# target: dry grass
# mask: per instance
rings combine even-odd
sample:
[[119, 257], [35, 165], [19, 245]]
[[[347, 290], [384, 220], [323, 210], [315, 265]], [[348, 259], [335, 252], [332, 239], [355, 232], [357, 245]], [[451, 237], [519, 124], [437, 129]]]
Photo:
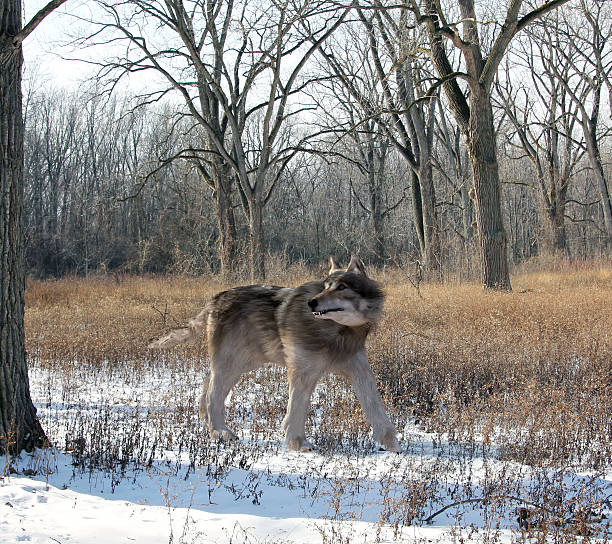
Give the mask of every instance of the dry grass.
[[[592, 468], [602, 468], [612, 456], [612, 267], [598, 266], [573, 271], [524, 273], [513, 277], [514, 292], [506, 294], [484, 292], [477, 284], [434, 284], [421, 286], [419, 293], [396, 269], [379, 275], [387, 295], [385, 320], [370, 343], [370, 359], [400, 428], [416, 420], [428, 430], [457, 442], [498, 446], [498, 456], [545, 467], [573, 463]], [[154, 356], [145, 347], [150, 338], [185, 322], [214, 294], [225, 287], [217, 279], [177, 277], [104, 277], [88, 279], [70, 278], [49, 282], [28, 281], [26, 319], [28, 353], [42, 365], [62, 366], [65, 372], [82, 364], [133, 367], [154, 363]], [[362, 444], [364, 427], [361, 413], [352, 396], [334, 393], [346, 386], [333, 378], [326, 380], [314, 408], [322, 407], [319, 426], [312, 431], [319, 440], [348, 439], [351, 444]], [[253, 432], [279, 423], [284, 409], [283, 391], [267, 381], [283, 380], [282, 371], [271, 369], [255, 378], [280, 402], [253, 407], [263, 420], [253, 422]], [[204, 366], [205, 342], [180, 350], [180, 359]], [[308, 272], [302, 267], [285, 275], [293, 277], [296, 283], [308, 279]], [[291, 283], [281, 276], [278, 284]], [[349, 411], [354, 417], [339, 417]]]
[[430, 285], [421, 288], [421, 297], [396, 280], [386, 279], [387, 305], [387, 324], [376, 339], [372, 354], [377, 366], [384, 369], [389, 382], [394, 383], [394, 400], [404, 399], [425, 417], [424, 422], [430, 430], [445, 431], [456, 440], [472, 440], [476, 432], [487, 442], [496, 442], [506, 456], [532, 464], [555, 465], [573, 459], [596, 468], [608, 463], [612, 455], [612, 322], [612, 268], [597, 268], [587, 270], [522, 274], [513, 278], [514, 291], [510, 294], [485, 292], [477, 285]]
[[[612, 267], [608, 264], [542, 270], [541, 264], [513, 277], [513, 293], [485, 293], [477, 284], [424, 284], [417, 290], [400, 269], [378, 272], [387, 296], [385, 319], [369, 343], [369, 355], [384, 396], [399, 430], [417, 437], [403, 440], [405, 455], [396, 458], [367, 484], [374, 496], [363, 492], [362, 460], [376, 472], [373, 445], [359, 406], [346, 383], [334, 377], [325, 378], [314, 395], [308, 434], [325, 455], [301, 458], [308, 475], [278, 473], [253, 468], [259, 461], [282, 452], [281, 422], [287, 402], [286, 375], [281, 367], [267, 367], [243, 378], [234, 390], [228, 410], [228, 423], [245, 441], [220, 445], [201, 432], [194, 407], [207, 364], [205, 341], [161, 355], [145, 350], [148, 340], [192, 317], [213, 294], [227, 287], [214, 278], [105, 276], [28, 283], [26, 313], [27, 347], [43, 424], [55, 445], [71, 453], [74, 465], [82, 470], [107, 469], [113, 476], [113, 486], [132, 470], [141, 471], [158, 462], [184, 479], [196, 470], [203, 470], [210, 500], [224, 489], [236, 499], [259, 504], [263, 487], [296, 487], [329, 506], [329, 520], [359, 519], [359, 510], [378, 503], [380, 522], [397, 532], [395, 539], [402, 542], [402, 528], [425, 521], [453, 504], [453, 528], [460, 536], [472, 503], [482, 510], [483, 541], [497, 542], [500, 519], [511, 520], [522, 536], [573, 544], [596, 537], [594, 513], [600, 511], [608, 493], [594, 471], [610, 468], [612, 454]], [[278, 284], [297, 284], [322, 274], [299, 265], [269, 280]], [[322, 542], [352, 541], [347, 535], [322, 532]], [[416, 433], [415, 424], [431, 433], [423, 442]], [[524, 505], [525, 519], [517, 519], [514, 509], [524, 501]], [[593, 477], [576, 476], [575, 468], [588, 469]], [[234, 474], [231, 485], [223, 484], [230, 473]], [[476, 463], [485, 467], [477, 474]]]

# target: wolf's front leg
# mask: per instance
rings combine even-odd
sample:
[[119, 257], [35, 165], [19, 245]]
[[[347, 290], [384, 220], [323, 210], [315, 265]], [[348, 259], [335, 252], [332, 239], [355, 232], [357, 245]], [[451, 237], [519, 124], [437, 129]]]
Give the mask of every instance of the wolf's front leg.
[[350, 360], [341, 367], [341, 373], [348, 376], [365, 415], [372, 426], [374, 438], [388, 450], [399, 453], [401, 448], [396, 436], [398, 432], [388, 416], [377, 389], [375, 377], [369, 364], [365, 350], [359, 352]]
[[282, 423], [282, 427], [285, 432], [285, 437], [287, 445], [290, 449], [304, 452], [314, 450], [312, 444], [305, 439], [305, 424], [310, 405], [311, 396], [322, 374], [321, 369], [311, 363], [307, 362], [303, 364], [288, 364], [289, 396], [287, 411]]

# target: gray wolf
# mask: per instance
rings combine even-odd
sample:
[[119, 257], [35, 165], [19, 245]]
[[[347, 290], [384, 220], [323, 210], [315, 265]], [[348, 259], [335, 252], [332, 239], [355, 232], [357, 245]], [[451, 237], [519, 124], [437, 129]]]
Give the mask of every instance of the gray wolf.
[[204, 310], [183, 328], [177, 329], [150, 344], [149, 348], [168, 348], [178, 344], [193, 342], [206, 327], [210, 360], [210, 374], [205, 382], [199, 402], [199, 414], [214, 439], [228, 440], [237, 438], [225, 423], [225, 399], [242, 374], [271, 362], [287, 366], [289, 397], [287, 411], [282, 423], [288, 448], [299, 451], [310, 451], [314, 448], [305, 437], [305, 424], [313, 391], [321, 378], [331, 372], [348, 378], [367, 418], [372, 426], [374, 438], [389, 451], [400, 452], [395, 428], [385, 411], [366, 353], [365, 339], [381, 318], [384, 295], [376, 282], [367, 276], [363, 263], [359, 258], [352, 257], [348, 267], [343, 270], [330, 256], [330, 269], [327, 278], [293, 288], [257, 285], [237, 287], [217, 294]]

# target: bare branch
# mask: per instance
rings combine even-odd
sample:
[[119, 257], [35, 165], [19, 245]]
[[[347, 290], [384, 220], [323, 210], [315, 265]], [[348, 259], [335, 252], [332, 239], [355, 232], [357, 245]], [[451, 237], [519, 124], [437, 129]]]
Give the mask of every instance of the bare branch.
[[14, 38], [13, 42], [15, 46], [23, 42], [36, 28], [50, 13], [63, 4], [67, 0], [52, 0], [36, 13], [32, 18], [21, 30]]

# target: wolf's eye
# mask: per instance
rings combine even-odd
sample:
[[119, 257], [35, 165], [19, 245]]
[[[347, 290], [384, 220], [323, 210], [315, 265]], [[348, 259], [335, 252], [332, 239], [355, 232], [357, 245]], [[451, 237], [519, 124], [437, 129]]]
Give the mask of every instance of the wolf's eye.
[[343, 290], [347, 287], [345, 285], [341, 284], [340, 283], [337, 287], [337, 290]]

